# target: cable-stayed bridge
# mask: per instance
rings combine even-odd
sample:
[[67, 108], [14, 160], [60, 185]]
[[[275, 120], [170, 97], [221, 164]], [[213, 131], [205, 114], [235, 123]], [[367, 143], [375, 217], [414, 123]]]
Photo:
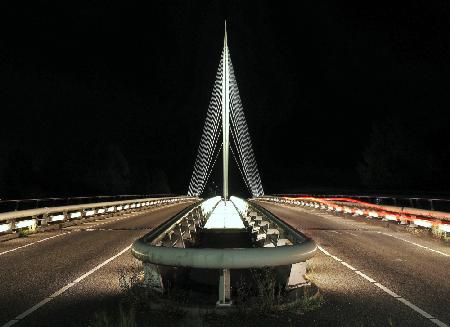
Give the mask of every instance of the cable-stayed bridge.
[[[308, 259], [311, 277], [325, 297], [325, 302], [319, 310], [290, 323], [301, 325], [447, 326], [450, 322], [450, 284], [448, 280], [450, 253], [448, 246], [436, 238], [445, 239], [450, 231], [450, 216], [446, 211], [446, 199], [426, 199], [429, 207], [421, 207], [419, 199], [381, 198], [360, 198], [353, 196], [321, 196], [315, 195], [265, 196], [235, 78], [225, 33], [224, 46], [188, 191], [188, 196], [166, 197], [140, 196], [93, 200], [55, 202], [37, 201], [32, 208], [17, 207], [3, 210], [0, 215], [0, 326], [86, 326], [94, 313], [106, 303], [120, 299], [122, 289], [118, 277], [118, 272], [142, 264], [131, 255], [131, 249], [143, 258], [150, 253], [140, 253], [132, 244], [138, 240], [149, 243], [149, 235], [156, 241], [153, 251], [183, 253], [178, 257], [163, 254], [158, 260], [171, 260], [173, 265], [186, 264], [215, 268], [231, 257], [225, 268], [237, 269], [250, 265], [255, 266], [277, 262], [277, 266]], [[208, 229], [207, 222], [215, 216], [224, 220], [237, 217], [238, 227], [252, 236], [254, 242], [249, 249], [201, 249], [197, 258], [209, 260], [190, 260], [194, 249], [190, 248], [197, 233]], [[239, 171], [252, 198], [248, 202], [230, 197], [228, 193], [228, 171], [229, 151], [236, 161]], [[221, 154], [223, 169], [223, 201], [211, 199], [201, 202], [200, 197]], [[303, 251], [306, 243], [299, 235], [318, 244], [317, 256], [312, 257]], [[228, 272], [221, 268], [220, 283], [225, 285]], [[166, 326], [173, 326], [173, 316], [167, 315]], [[287, 285], [292, 285], [292, 268]], [[225, 291], [219, 296], [228, 301]], [[210, 214], [201, 217], [202, 210]]]
[[[224, 198], [228, 199], [228, 173], [229, 149], [230, 149], [249, 193], [255, 198], [264, 194], [260, 176], [252, 146], [251, 140], [242, 105], [227, 42], [227, 34], [225, 30], [224, 45], [214, 85], [205, 123], [191, 180], [189, 185], [188, 196], [200, 196], [203, 192], [221, 148], [223, 152], [223, 192]], [[232, 138], [230, 143], [229, 134], [230, 130]], [[222, 147], [218, 146], [222, 140]]]

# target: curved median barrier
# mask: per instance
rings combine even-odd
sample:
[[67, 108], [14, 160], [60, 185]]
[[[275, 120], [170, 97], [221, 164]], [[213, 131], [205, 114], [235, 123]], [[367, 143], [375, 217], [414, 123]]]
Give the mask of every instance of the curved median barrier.
[[[230, 279], [230, 270], [270, 267], [276, 267], [286, 288], [294, 288], [304, 283], [303, 275], [306, 271], [306, 265], [305, 261], [314, 255], [317, 247], [313, 240], [292, 229], [277, 218], [258, 205], [233, 197], [228, 201], [224, 202], [219, 197], [215, 197], [189, 207], [155, 230], [134, 242], [132, 249], [132, 254], [144, 263], [145, 280], [147, 285], [160, 291], [164, 291], [165, 283], [170, 270], [181, 268], [214, 269], [220, 271], [219, 282], [219, 296], [218, 305], [227, 305], [231, 304]], [[243, 235], [249, 239], [249, 247], [233, 247], [233, 240]], [[238, 223], [234, 222], [232, 227], [226, 226], [227, 220], [232, 220], [235, 214], [242, 220]], [[217, 246], [217, 241], [226, 240], [221, 245]], [[210, 248], [205, 240], [209, 240]]]

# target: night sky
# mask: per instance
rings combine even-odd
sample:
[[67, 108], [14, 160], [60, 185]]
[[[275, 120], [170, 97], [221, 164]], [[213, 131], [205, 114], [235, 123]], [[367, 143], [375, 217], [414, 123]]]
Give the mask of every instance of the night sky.
[[[144, 7], [133, 1], [37, 1], [25, 4], [18, 1], [2, 1], [0, 5], [0, 105], [2, 122], [0, 132], [0, 198], [16, 198], [103, 194], [186, 193], [190, 178], [223, 44], [223, 24], [227, 18], [230, 52], [265, 192], [269, 194], [292, 192], [382, 192], [424, 194], [450, 194], [450, 150], [448, 145], [450, 117], [450, 5], [448, 1], [371, 2], [273, 1], [150, 1]], [[234, 166], [230, 184], [233, 192], [245, 195], [245, 189]], [[211, 180], [220, 186], [221, 176], [218, 168]]]

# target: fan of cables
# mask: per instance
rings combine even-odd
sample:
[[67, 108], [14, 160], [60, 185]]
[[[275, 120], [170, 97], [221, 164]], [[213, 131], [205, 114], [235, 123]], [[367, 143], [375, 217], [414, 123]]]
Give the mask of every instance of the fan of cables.
[[[200, 196], [203, 192], [210, 176], [220, 151], [218, 146], [221, 133], [222, 119], [221, 113], [222, 105], [222, 91], [223, 63], [224, 52], [222, 54], [214, 85], [205, 123], [188, 191], [188, 195], [193, 196]], [[248, 190], [253, 197], [264, 195], [262, 184], [253, 150], [248, 128], [244, 115], [242, 103], [240, 97], [230, 58], [228, 61], [227, 78], [229, 82], [229, 90], [230, 122], [231, 120], [230, 128], [232, 136], [233, 146], [230, 144], [231, 151], [236, 161], [237, 166]], [[224, 51], [228, 51], [226, 47]]]
[[193, 196], [199, 196], [203, 192], [215, 162], [218, 156], [220, 149], [216, 149], [221, 132], [220, 128], [222, 119], [221, 113], [222, 99], [222, 83], [223, 61], [223, 51], [221, 58], [215, 81], [213, 88], [212, 95], [208, 108], [207, 115], [200, 142], [188, 191], [188, 195]]

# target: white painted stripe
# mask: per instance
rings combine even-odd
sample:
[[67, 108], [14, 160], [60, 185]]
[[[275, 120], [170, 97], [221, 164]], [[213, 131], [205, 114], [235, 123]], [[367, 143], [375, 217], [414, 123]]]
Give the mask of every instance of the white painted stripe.
[[9, 327], [13, 325], [19, 321], [20, 320], [16, 320], [14, 319], [10, 321], [2, 326], [3, 327]]
[[131, 248], [132, 244], [121, 250], [121, 251], [103, 262], [92, 269], [78, 278], [72, 282], [63, 287], [51, 295], [25, 311], [3, 325], [0, 327], [7, 327], [12, 326], [32, 313], [66, 291], [93, 273], [101, 268], [121, 255], [127, 251]]
[[373, 283], [377, 282], [371, 278], [360, 271], [356, 270], [355, 273], [356, 273], [367, 280], [372, 283]]
[[342, 260], [335, 256], [331, 255], [329, 256], [331, 257], [336, 260], [336, 261], [341, 262]]
[[447, 257], [450, 257], [450, 254], [445, 253], [441, 251], [437, 250], [431, 248], [405, 239], [395, 236], [391, 234], [382, 232], [377, 232], [380, 234], [386, 235], [391, 237], [411, 244], [424, 249], [437, 253]]
[[404, 298], [394, 292], [358, 270], [354, 270], [355, 268], [343, 261], [337, 257], [331, 254], [320, 246], [318, 248], [321, 252], [339, 262], [353, 271], [360, 276], [364, 278], [374, 285], [376, 286], [391, 296], [404, 304], [421, 315], [425, 318], [431, 320], [429, 321], [440, 327], [449, 327], [448, 325], [433, 316]]
[[45, 238], [31, 243], [8, 250], [1, 252], [0, 251], [0, 256], [5, 254], [8, 253], [13, 252], [20, 249], [28, 247], [32, 245], [40, 243], [51, 239], [65, 235], [72, 233], [70, 232], [67, 232]]
[[[87, 225], [91, 227], [93, 227], [109, 223], [115, 221], [121, 220], [125, 218], [133, 217], [161, 209], [162, 208], [148, 208], [150, 209], [142, 212], [132, 214], [126, 213], [123, 214], [123, 217], [112, 220], [110, 220], [107, 218], [104, 220], [108, 220], [100, 223], [95, 224], [96, 222], [97, 221], [85, 222], [84, 221], [83, 225]], [[22, 246], [1, 252], [0, 251], [0, 256], [20, 249], [28, 247], [32, 245], [40, 243], [51, 239], [65, 235], [72, 233], [70, 232], [65, 232], [60, 234], [42, 239]], [[79, 231], [79, 229], [75, 229], [75, 231]], [[151, 210], [154, 209], [156, 210]], [[94, 224], [96, 225], [91, 225]]]
[[399, 298], [402, 296], [400, 296], [383, 285], [379, 283], [375, 282], [374, 285], [378, 287], [388, 294], [395, 298]]
[[436, 319], [428, 313], [421, 309], [415, 305], [413, 304], [409, 301], [401, 297], [399, 297], [398, 300], [406, 305], [423, 316], [428, 319]]
[[347, 263], [343, 261], [341, 261], [341, 264], [354, 271], [356, 271], [356, 268], [355, 268]]
[[434, 318], [429, 319], [435, 324], [440, 327], [448, 327], [448, 325], [439, 320], [435, 318]]
[[[101, 222], [99, 223], [95, 221], [85, 222], [81, 225], [92, 227], [93, 227], [121, 220], [125, 218], [133, 217], [138, 215], [146, 213], [147, 212], [142, 212], [138, 214], [123, 214], [123, 217], [112, 220], [107, 218], [105, 220], [107, 221]], [[0, 251], [0, 256], [20, 249], [28, 247], [32, 245], [40, 243], [51, 239], [65, 235], [72, 233], [70, 232], [65, 232], [60, 234], [42, 239], [31, 243], [8, 250], [1, 252]], [[77, 232], [80, 229], [76, 229]], [[152, 211], [154, 210], [150, 210], [148, 211]]]

